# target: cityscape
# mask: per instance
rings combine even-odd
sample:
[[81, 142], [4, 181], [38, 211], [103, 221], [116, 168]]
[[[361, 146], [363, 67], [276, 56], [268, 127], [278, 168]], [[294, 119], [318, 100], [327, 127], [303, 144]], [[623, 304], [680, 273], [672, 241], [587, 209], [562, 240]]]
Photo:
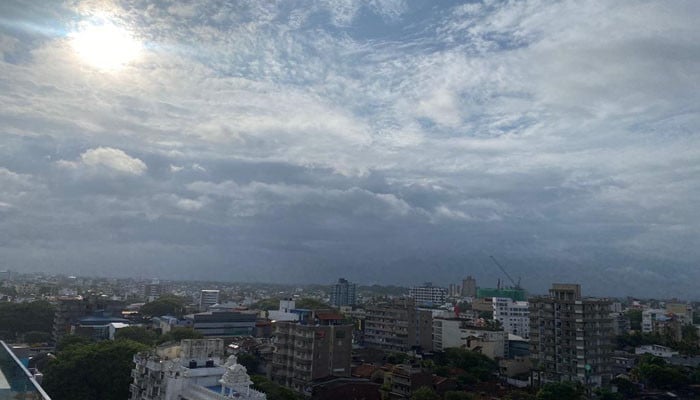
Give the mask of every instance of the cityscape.
[[0, 330], [2, 345], [0, 395], [36, 399], [222, 400], [227, 399], [532, 399], [581, 398], [620, 399], [697, 398], [700, 394], [700, 302], [687, 299], [602, 298], [586, 296], [584, 287], [575, 283], [553, 283], [546, 294], [531, 294], [516, 281], [503, 285], [511, 276], [499, 263], [493, 287], [482, 286], [472, 275], [444, 287], [426, 281], [413, 287], [361, 285], [342, 278], [326, 285], [294, 285], [102, 278], [20, 273], [8, 270], [0, 272]]
[[700, 3], [696, 0], [0, 0], [0, 400], [623, 400], [700, 399]]

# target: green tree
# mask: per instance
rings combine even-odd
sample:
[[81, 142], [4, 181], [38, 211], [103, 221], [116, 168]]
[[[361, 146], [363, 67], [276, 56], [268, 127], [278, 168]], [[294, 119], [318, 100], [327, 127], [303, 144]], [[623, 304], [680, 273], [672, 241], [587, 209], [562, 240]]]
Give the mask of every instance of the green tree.
[[494, 373], [498, 371], [498, 366], [496, 362], [482, 354], [465, 349], [457, 348], [448, 348], [442, 353], [436, 353], [434, 361], [436, 365], [436, 373], [441, 374], [445, 371], [439, 367], [457, 368], [466, 371], [463, 375], [458, 377], [458, 382], [465, 384], [475, 383], [481, 381], [489, 381], [494, 379]]
[[642, 310], [632, 309], [631, 309], [627, 311], [627, 316], [630, 320], [630, 328], [633, 330], [637, 331], [641, 331], [642, 317]]
[[413, 392], [410, 398], [412, 400], [440, 400], [440, 396], [431, 388], [427, 386], [422, 386]]
[[168, 333], [163, 335], [158, 339], [157, 343], [164, 343], [170, 341], [174, 341], [178, 342], [184, 339], [199, 339], [203, 338], [203, 335], [191, 328], [180, 327], [171, 329]]
[[24, 334], [24, 342], [31, 344], [36, 344], [47, 343], [52, 341], [52, 335], [47, 332], [35, 331], [31, 331]]
[[137, 352], [146, 350], [147, 346], [128, 340], [106, 341], [84, 345], [72, 345], [59, 352], [56, 359], [50, 362], [44, 374], [43, 387], [53, 400], [122, 400], [128, 398], [131, 379], [131, 370], [133, 366], [133, 357]]
[[576, 384], [565, 382], [556, 382], [554, 383], [546, 383], [538, 392], [536, 398], [538, 400], [560, 400], [564, 399], [571, 400], [581, 400], [584, 393], [584, 389], [580, 384]]
[[475, 400], [476, 398], [473, 394], [462, 391], [447, 391], [444, 396], [444, 400]]
[[319, 309], [328, 308], [329, 305], [319, 300], [310, 298], [302, 298], [302, 299], [295, 301], [295, 307], [302, 309]]
[[599, 388], [595, 390], [596, 398], [600, 400], [624, 400], [624, 396], [620, 393], [613, 392], [609, 389], [605, 388]]
[[66, 350], [70, 347], [76, 346], [78, 347], [86, 345], [92, 343], [92, 342], [89, 338], [82, 336], [70, 334], [71, 335], [65, 335], [60, 339], [56, 345], [56, 350], [60, 352], [61, 351]]
[[172, 295], [165, 295], [153, 301], [145, 304], [140, 308], [140, 313], [145, 316], [152, 317], [167, 315], [175, 316], [179, 318], [182, 317], [185, 311], [185, 300], [180, 297]]
[[242, 353], [237, 356], [238, 363], [244, 366], [249, 374], [255, 374], [257, 371], [260, 364], [260, 360], [254, 355], [249, 353]]
[[39, 332], [50, 333], [52, 332], [55, 309], [49, 302], [43, 301], [36, 301], [28, 303], [0, 303], [0, 326], [5, 333], [4, 336], [9, 340], [13, 340], [26, 333], [31, 332]]
[[138, 326], [129, 326], [117, 330], [115, 334], [115, 339], [119, 340], [124, 339], [131, 340], [148, 346], [152, 346], [156, 341], [158, 337], [156, 333], [151, 330]]
[[259, 375], [252, 375], [251, 379], [253, 382], [253, 388], [266, 394], [267, 400], [302, 400], [303, 398], [301, 395], [287, 388], [277, 384]]
[[636, 397], [639, 392], [639, 387], [634, 383], [627, 379], [623, 378], [616, 378], [611, 381], [612, 385], [616, 386], [618, 391], [623, 397], [627, 399]]

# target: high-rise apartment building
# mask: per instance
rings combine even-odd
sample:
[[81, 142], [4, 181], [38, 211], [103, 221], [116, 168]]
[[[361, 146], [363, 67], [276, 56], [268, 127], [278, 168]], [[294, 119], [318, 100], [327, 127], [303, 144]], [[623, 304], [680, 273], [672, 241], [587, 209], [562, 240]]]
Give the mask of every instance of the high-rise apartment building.
[[367, 347], [383, 349], [383, 350], [405, 352], [419, 347], [425, 351], [432, 351], [432, 311], [417, 309], [413, 301], [408, 299], [391, 303], [382, 303], [373, 305], [366, 308], [364, 342]]
[[206, 311], [209, 307], [218, 303], [219, 299], [220, 290], [211, 290], [203, 289], [200, 293], [200, 301], [199, 305], [200, 311]]
[[423, 304], [444, 304], [447, 295], [447, 291], [445, 288], [433, 286], [431, 282], [427, 282], [422, 286], [416, 286], [410, 289], [409, 290], [409, 296], [414, 299], [415, 303], [420, 305]]
[[476, 298], [477, 292], [476, 280], [471, 275], [462, 280], [462, 290], [461, 295], [465, 297], [469, 297]]
[[340, 278], [336, 284], [332, 287], [331, 291], [330, 300], [330, 304], [337, 307], [346, 306], [352, 306], [356, 304], [356, 284], [349, 283], [346, 279]]
[[278, 322], [274, 324], [273, 335], [276, 350], [273, 354], [271, 376], [274, 382], [288, 387], [298, 392], [310, 394], [313, 381], [331, 376], [338, 377], [349, 377], [351, 365], [352, 335], [353, 324], [342, 324], [342, 316], [337, 314], [320, 312], [315, 315], [314, 324], [307, 324], [295, 322]]
[[493, 311], [493, 319], [499, 321], [504, 331], [511, 334], [520, 336], [524, 338], [529, 338], [529, 326], [530, 322], [529, 315], [529, 303], [526, 301], [514, 301], [509, 298], [497, 298], [492, 299]]
[[540, 373], [536, 376], [544, 382], [559, 381], [577, 381], [589, 386], [600, 386], [608, 383], [611, 377], [611, 369], [610, 358], [612, 350], [612, 321], [609, 315], [610, 301], [602, 299], [582, 298], [580, 284], [553, 284], [548, 296], [530, 298], [530, 343], [531, 357], [537, 361]]

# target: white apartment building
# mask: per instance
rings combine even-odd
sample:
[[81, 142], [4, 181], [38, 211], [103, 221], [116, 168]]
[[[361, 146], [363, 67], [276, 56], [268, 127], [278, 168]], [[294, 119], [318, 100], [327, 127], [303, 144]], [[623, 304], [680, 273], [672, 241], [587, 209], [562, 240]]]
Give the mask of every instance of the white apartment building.
[[409, 296], [414, 299], [416, 305], [427, 304], [443, 304], [447, 296], [447, 288], [433, 286], [431, 282], [427, 282], [422, 286], [416, 286], [410, 289], [409, 290]]
[[219, 303], [219, 298], [220, 290], [209, 290], [205, 289], [200, 291], [200, 303], [199, 305], [200, 311], [206, 311], [209, 307]]
[[498, 297], [493, 299], [492, 303], [493, 307], [493, 319], [500, 322], [504, 330], [508, 333], [528, 339], [530, 333], [529, 309], [529, 303], [526, 301], [515, 301], [509, 298], [502, 298]]
[[433, 349], [436, 351], [442, 351], [447, 348], [465, 348], [479, 352], [492, 359], [501, 358], [507, 356], [508, 334], [501, 330], [496, 330], [469, 325], [469, 321], [459, 318], [451, 317], [438, 317], [433, 319]]

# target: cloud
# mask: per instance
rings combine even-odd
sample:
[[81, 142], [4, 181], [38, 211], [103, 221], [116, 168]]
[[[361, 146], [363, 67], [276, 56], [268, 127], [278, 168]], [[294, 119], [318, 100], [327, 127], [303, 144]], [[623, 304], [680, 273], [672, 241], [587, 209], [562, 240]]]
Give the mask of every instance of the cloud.
[[130, 156], [120, 149], [105, 147], [97, 147], [99, 148], [90, 149], [81, 154], [79, 161], [71, 161], [61, 160], [57, 161], [57, 165], [61, 167], [74, 169], [85, 168], [89, 170], [97, 170], [104, 169], [122, 174], [133, 175], [142, 175], [147, 169], [146, 164], [139, 159]]
[[[536, 0], [438, 4], [400, 1], [276, 3], [272, 2], [186, 3], [95, 2], [76, 1], [16, 7], [0, 1], [0, 161], [0, 201], [5, 205], [0, 232], [21, 232], [0, 242], [26, 247], [26, 253], [62, 261], [49, 269], [66, 270], [82, 264], [86, 240], [95, 253], [118, 254], [110, 267], [149, 264], [153, 272], [214, 277], [243, 276], [253, 279], [305, 280], [310, 276], [333, 281], [341, 271], [353, 271], [359, 281], [415, 283], [424, 280], [425, 265], [446, 265], [432, 274], [435, 282], [455, 282], [467, 271], [484, 281], [495, 281], [487, 254], [496, 254], [538, 292], [558, 277], [581, 280], [609, 290], [618, 288], [595, 277], [615, 270], [614, 279], [634, 290], [667, 295], [652, 279], [668, 268], [696, 279], [697, 252], [692, 251], [700, 223], [694, 199], [700, 197], [697, 161], [700, 157], [700, 68], [700, 31], [694, 18], [700, 11], [696, 2], [553, 2]], [[142, 58], [120, 70], [106, 73], [88, 67], [74, 54], [65, 35], [95, 12], [112, 16], [144, 42]], [[49, 264], [10, 248], [0, 248], [0, 255], [28, 269]], [[688, 279], [669, 278], [680, 293], [695, 293]]]

